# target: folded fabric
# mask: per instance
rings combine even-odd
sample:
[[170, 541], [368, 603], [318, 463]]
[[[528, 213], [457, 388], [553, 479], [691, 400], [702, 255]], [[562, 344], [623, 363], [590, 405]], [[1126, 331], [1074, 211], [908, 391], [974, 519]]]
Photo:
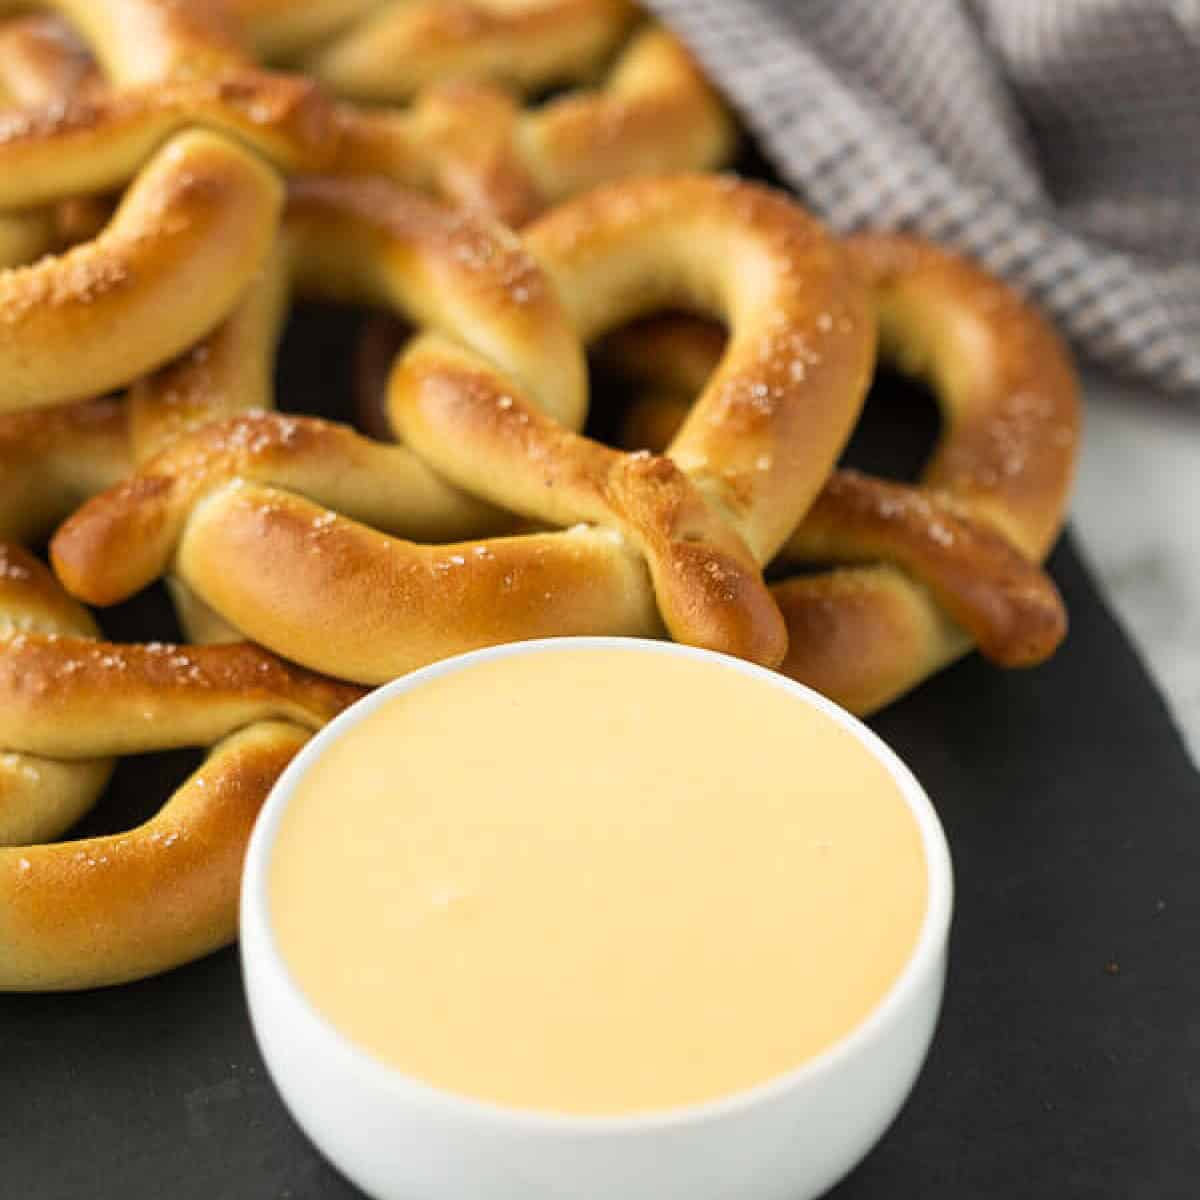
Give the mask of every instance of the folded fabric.
[[1200, 6], [1169, 0], [703, 0], [651, 0], [651, 6], [683, 36], [724, 91], [782, 177], [838, 230], [871, 226], [911, 229], [966, 251], [1031, 294], [1052, 314], [1083, 356], [1100, 366], [1170, 392], [1200, 391], [1200, 107], [1195, 86], [1200, 64]]

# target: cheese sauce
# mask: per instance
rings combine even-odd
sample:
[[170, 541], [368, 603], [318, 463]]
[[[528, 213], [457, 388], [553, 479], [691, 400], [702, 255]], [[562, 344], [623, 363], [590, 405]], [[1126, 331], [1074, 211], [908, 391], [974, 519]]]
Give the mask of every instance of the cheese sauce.
[[926, 864], [919, 828], [891, 775], [854, 736], [824, 713], [778, 687], [714, 661], [619, 648], [565, 648], [492, 659], [446, 674], [391, 699], [335, 740], [300, 780], [282, 818], [269, 872], [271, 922], [281, 951], [301, 989], [331, 1022], [376, 1057], [437, 1088], [508, 1106], [572, 1114], [611, 1115], [672, 1108], [744, 1090], [798, 1066], [852, 1030], [884, 996], [914, 949], [927, 904]]

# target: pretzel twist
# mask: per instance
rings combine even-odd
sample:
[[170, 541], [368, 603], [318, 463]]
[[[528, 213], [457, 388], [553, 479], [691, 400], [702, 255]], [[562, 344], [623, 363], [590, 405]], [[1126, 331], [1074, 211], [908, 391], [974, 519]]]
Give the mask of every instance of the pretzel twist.
[[[311, 732], [358, 696], [362, 690], [314, 676], [248, 644], [194, 647], [165, 644], [124, 645], [99, 641], [88, 614], [68, 599], [39, 560], [12, 544], [0, 545], [0, 738], [0, 897], [0, 990], [48, 990], [112, 984], [160, 971], [217, 948], [234, 937], [240, 860], [256, 813], [276, 777]], [[107, 779], [112, 756], [182, 747], [211, 746], [207, 760], [146, 824], [125, 833], [61, 843], [49, 843], [93, 804]]]
[[[240, 20], [256, 51], [269, 59], [280, 55], [270, 47], [291, 40], [291, 62], [341, 95], [372, 104], [406, 102], [427, 87], [455, 79], [487, 79], [506, 85], [524, 97], [558, 86], [584, 86], [598, 78], [622, 50], [642, 16], [629, 0], [521, 0], [498, 4], [491, 0], [338, 0], [302, 0], [281, 5], [280, 0], [229, 0], [230, 11]], [[306, 16], [309, 26], [303, 46], [296, 34]]]
[[[305, 80], [260, 76], [216, 6], [183, 5], [167, 0], [46, 0], [85, 38], [86, 48], [61, 21], [43, 18], [10, 23], [0, 41], [0, 77], [8, 97], [27, 106], [0, 115], [0, 194], [0, 205], [75, 204], [75, 197], [133, 183], [108, 227], [67, 253], [0, 276], [0, 409], [54, 404], [127, 384], [190, 346], [225, 318], [259, 271], [273, 243], [283, 194], [275, 173], [240, 145], [245, 142], [284, 162], [325, 161], [322, 133], [332, 114]], [[55, 229], [42, 213], [6, 218], [0, 252], [11, 265], [50, 247]], [[23, 6], [0, 1], [0, 12]]]
[[[497, 5], [486, 0], [423, 0], [361, 5], [359, 14], [332, 11], [356, 6], [313, 0], [286, 8], [292, 22], [311, 12], [314, 27], [330, 19], [324, 38], [310, 41], [298, 62], [304, 71], [349, 99], [393, 105], [414, 102], [415, 139], [432, 150], [430, 185], [460, 204], [476, 205], [520, 226], [550, 205], [602, 183], [632, 175], [721, 167], [731, 156], [735, 133], [720, 101], [682, 45], [669, 32], [645, 22], [629, 0], [531, 0]], [[270, 41], [282, 13], [276, 0], [232, 0], [255, 42]], [[567, 94], [538, 106], [536, 94], [555, 86], [569, 89]]]
[[381, 0], [225, 0], [224, 7], [237, 21], [243, 36], [248, 38], [255, 54], [262, 59], [274, 63], [290, 63], [344, 32], [380, 6]]
[[[90, 809], [107, 784], [114, 764], [109, 756], [77, 757], [70, 761], [43, 757], [6, 747], [0, 755], [0, 847], [37, 841], [59, 835]], [[7, 543], [0, 543], [0, 643], [35, 632], [43, 635], [98, 639], [99, 633], [90, 615], [50, 581], [44, 567]]]
[[[1066, 616], [1052, 582], [1035, 566], [1049, 550], [1064, 520], [1078, 442], [1080, 417], [1078, 391], [1066, 351], [1045, 321], [1008, 288], [961, 258], [907, 236], [858, 235], [846, 243], [850, 263], [870, 288], [880, 323], [883, 359], [931, 385], [943, 412], [944, 431], [916, 486], [890, 483], [847, 470], [836, 471], [776, 559], [777, 571], [794, 564], [843, 564], [828, 572], [786, 580], [772, 589], [788, 622], [789, 652], [781, 669], [862, 714], [878, 709], [976, 645], [1000, 666], [1030, 666], [1046, 659], [1065, 634]], [[628, 331], [607, 347], [609, 362], [642, 393], [622, 436], [630, 447], [665, 445], [687, 413], [690, 399], [719, 360], [723, 339], [715, 327], [683, 322]]]
[[[772, 663], [784, 654], [783, 629], [758, 570], [803, 514], [854, 421], [869, 371], [874, 338], [860, 287], [844, 272], [838, 246], [801, 210], [763, 188], [713, 178], [683, 178], [621, 185], [565, 207], [530, 231], [526, 252], [510, 236], [410, 197], [402, 202], [381, 186], [310, 180], [295, 185], [288, 224], [301, 277], [336, 297], [388, 301], [430, 332], [415, 340], [391, 386], [413, 447], [383, 447], [327, 423], [265, 415], [243, 418], [176, 440], [131, 479], [90, 502], [60, 529], [52, 545], [56, 569], [70, 590], [99, 604], [112, 603], [170, 569], [235, 628], [287, 656], [347, 678], [376, 682], [461, 649], [529, 636], [597, 632], [672, 635]], [[731, 350], [672, 459], [621, 455], [575, 434], [587, 411], [582, 343], [622, 320], [670, 302], [689, 302], [729, 317], [735, 330]], [[536, 521], [572, 529], [442, 547], [398, 540], [376, 530], [422, 538], [456, 536], [445, 515], [471, 529], [481, 517], [475, 501], [462, 517], [449, 505], [455, 493], [422, 460], [448, 478]], [[797, 343], [821, 344], [823, 360], [798, 381], [791, 365]], [[701, 264], [688, 250], [698, 236], [719, 250]], [[825, 313], [838, 314], [837, 328], [819, 329]]]
[[161, 82], [168, 78], [211, 78], [241, 67], [248, 61], [236, 23], [223, 4], [181, 0], [0, 0], [0, 17], [41, 9], [58, 15], [82, 38], [106, 78], [122, 86]]
[[[42, 564], [14, 543], [40, 540], [85, 497], [124, 476], [132, 466], [135, 444], [126, 403], [103, 400], [0, 415], [0, 809], [0, 990], [77, 988], [118, 982], [175, 966], [232, 939], [241, 856], [253, 818], [275, 777], [310, 733], [362, 691], [313, 676], [253, 646], [116, 645], [102, 641], [88, 613], [67, 597]], [[211, 746], [207, 761], [145, 826], [119, 835], [50, 845], [96, 803], [111, 773], [114, 756], [188, 745]]]
[[0, 410], [52, 405], [117, 388], [156, 366], [209, 331], [226, 316], [262, 264], [272, 244], [283, 196], [278, 180], [260, 161], [231, 143], [199, 130], [179, 135], [155, 155], [124, 198], [106, 229], [93, 241], [30, 265], [0, 273]]
[[83, 501], [126, 476], [133, 467], [126, 408], [120, 401], [107, 399], [62, 406], [52, 409], [0, 414], [0, 542], [39, 543]]
[[[482, 79], [463, 87], [461, 71], [484, 70], [496, 59], [495, 48], [481, 56], [472, 49], [472, 39], [486, 48], [496, 41], [494, 25], [518, 24], [523, 56], [550, 64], [559, 53], [569, 53], [576, 35], [543, 45], [537, 27], [553, 15], [551, 5], [530, 25], [529, 17], [488, 18], [483, 31], [429, 64], [458, 80], [453, 86], [426, 88], [409, 107], [372, 110], [332, 101], [304, 78], [259, 71], [217, 23], [180, 19], [169, 0], [61, 0], [55, 6], [79, 22], [116, 86], [109, 92], [8, 115], [0, 123], [0, 209], [24, 208], [77, 194], [122, 188], [167, 136], [191, 127], [209, 128], [239, 138], [283, 170], [381, 174], [403, 184], [441, 192], [454, 201], [476, 204], [516, 224], [569, 192], [615, 176], [718, 165], [732, 150], [732, 127], [720, 104], [682, 47], [660, 29], [637, 33], [602, 88], [528, 111], [502, 86]], [[126, 19], [155, 30], [144, 53], [113, 32]], [[460, 5], [439, 0], [427, 5], [436, 24], [453, 17]], [[556, 28], [570, 25], [559, 15]]]
[[[37, 105], [91, 95], [102, 83], [99, 73], [85, 47], [60, 20], [44, 16], [35, 15], [0, 20], [0, 106]], [[107, 218], [96, 201], [88, 197], [65, 201], [55, 209], [0, 213], [0, 268], [28, 264], [48, 252], [95, 234]]]
[[[250, 645], [215, 648], [105, 643], [86, 610], [70, 599], [39, 561], [13, 543], [43, 538], [81, 499], [128, 473], [131, 447], [126, 405], [108, 400], [0, 416], [0, 806], [0, 904], [0, 990], [73, 988], [111, 983], [161, 970], [214, 948], [233, 937], [239, 864], [250, 823], [271, 782], [311, 731], [360, 694], [359, 690], [313, 677]], [[214, 747], [208, 761], [146, 826], [112, 837], [49, 845], [93, 806], [105, 788], [117, 754], [208, 743]]]

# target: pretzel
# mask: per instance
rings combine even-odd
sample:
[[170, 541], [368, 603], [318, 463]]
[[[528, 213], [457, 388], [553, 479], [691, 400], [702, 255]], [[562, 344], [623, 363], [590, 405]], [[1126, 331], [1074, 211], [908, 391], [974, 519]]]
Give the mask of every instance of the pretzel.
[[[161, 970], [214, 948], [233, 937], [239, 861], [253, 816], [275, 776], [309, 733], [360, 693], [287, 666], [255, 647], [118, 646], [101, 641], [90, 615], [66, 596], [43, 565], [13, 542], [39, 540], [85, 496], [122, 477], [132, 465], [127, 405], [106, 400], [0, 416], [0, 774], [0, 848], [0, 878], [0, 990], [97, 986]], [[214, 746], [208, 761], [148, 824], [127, 834], [48, 846], [96, 803], [111, 773], [113, 755], [193, 744]]]
[[[427, 539], [447, 500], [421, 505], [428, 467], [415, 483], [392, 463], [419, 462], [406, 447], [384, 447], [328, 423], [265, 414], [241, 418], [177, 439], [129, 480], [89, 502], [60, 528], [51, 548], [55, 567], [70, 591], [95, 603], [111, 604], [170, 569], [231, 625], [283, 655], [357, 681], [377, 682], [462, 649], [524, 637], [570, 633], [661, 633], [771, 663], [784, 653], [783, 628], [757, 569], [792, 529], [819, 488], [859, 409], [871, 364], [873, 334], [861, 288], [846, 274], [837, 245], [802, 210], [763, 188], [710, 177], [621, 184], [564, 207], [530, 230], [526, 252], [509, 236], [411, 197], [403, 202], [343, 181], [296, 183], [288, 227], [306, 240], [313, 279], [344, 298], [377, 299], [380, 291], [430, 331], [415, 340], [391, 384], [410, 444], [451, 480], [537, 521], [572, 529], [443, 546], [400, 541], [366, 525]], [[670, 459], [621, 455], [573, 433], [587, 412], [582, 344], [613, 324], [670, 301], [694, 303], [731, 319], [733, 346]], [[793, 367], [798, 345], [822, 349], [801, 380]], [[715, 248], [703, 261], [689, 253], [698, 238]], [[459, 441], [458, 455], [438, 440]]]
[[[916, 487], [892, 484], [848, 470], [837, 471], [775, 561], [777, 572], [798, 564], [856, 564], [784, 581], [772, 589], [788, 621], [789, 653], [781, 669], [862, 714], [880, 708], [975, 645], [1000, 666], [1030, 666], [1047, 658], [1065, 633], [1065, 614], [1051, 582], [1033, 568], [1054, 542], [1065, 514], [1079, 435], [1079, 395], [1066, 351], [1044, 320], [1008, 288], [957, 256], [912, 238], [880, 234], [855, 236], [846, 242], [850, 261], [875, 294], [885, 360], [932, 385], [943, 412], [944, 432]], [[719, 360], [723, 338], [714, 327], [688, 321], [627, 330], [607, 346], [608, 362], [645, 397], [631, 412], [621, 440], [629, 447], [666, 445], [701, 384]]]
[[429, 171], [416, 185], [431, 188], [456, 203], [492, 213], [515, 227], [523, 225], [553, 204], [612, 180], [684, 170], [719, 168], [732, 157], [735, 140], [732, 125], [713, 92], [682, 45], [666, 31], [652, 27], [634, 34], [602, 84], [593, 90], [569, 93], [538, 108], [524, 108], [511, 92], [493, 83], [456, 82], [432, 87], [421, 93], [412, 111], [415, 144], [426, 149], [413, 157], [428, 164]]
[[84, 500], [110, 486], [128, 474], [133, 467], [126, 407], [118, 400], [103, 399], [49, 409], [0, 414], [0, 542], [39, 543]]
[[56, 404], [122, 386], [201, 337], [228, 313], [269, 252], [280, 210], [281, 190], [275, 176], [252, 156], [226, 140], [199, 130], [179, 135], [158, 152], [138, 178], [99, 237], [64, 254], [0, 274], [0, 410]]
[[[99, 84], [99, 75], [89, 55], [63, 22], [42, 16], [26, 16], [0, 22], [0, 105], [28, 105], [88, 95]], [[86, 200], [65, 201], [56, 211], [28, 211], [0, 214], [0, 268], [26, 264], [55, 249], [95, 233], [98, 228], [96, 203]]]
[[[221, 248], [213, 259], [203, 244], [204, 226], [191, 230], [192, 248], [170, 245], [172, 225], [177, 233], [198, 217], [208, 223], [208, 232], [251, 233], [255, 211], [278, 190], [232, 147], [213, 149], [186, 139], [173, 151], [178, 161], [164, 154], [129, 197], [120, 220], [91, 246], [28, 271], [0, 278], [0, 289], [6, 296], [7, 353], [25, 363], [30, 345], [43, 353], [32, 365], [36, 377], [29, 395], [29, 378], [13, 373], [9, 406], [56, 401], [65, 383], [56, 361], [65, 359], [69, 369], [65, 384], [73, 394], [84, 394], [112, 382], [104, 372], [92, 376], [83, 327], [95, 325], [105, 344], [98, 348], [107, 363], [113, 358], [109, 337], [122, 334], [120, 322], [139, 319], [123, 296], [136, 275], [137, 298], [162, 306], [161, 289], [195, 286], [202, 303], [198, 313], [185, 294], [182, 306], [174, 296], [164, 310], [183, 319], [182, 326], [157, 314], [150, 324], [151, 352], [157, 357], [155, 337], [194, 339], [198, 320], [210, 325], [225, 300], [220, 294], [244, 286], [253, 262], [235, 261], [229, 275], [225, 254], [238, 252], [238, 241]], [[54, 17], [13, 18], [0, 25], [0, 92], [21, 103], [84, 101], [102, 94], [105, 84], [85, 47], [64, 23]], [[24, 213], [0, 220], [0, 263], [24, 263], [51, 249], [94, 237], [110, 216], [97, 199], [80, 198], [60, 202], [55, 211]], [[258, 205], [231, 213], [235, 222], [230, 230], [219, 221], [223, 204], [237, 206], [244, 202], [248, 186]], [[232, 162], [234, 185], [224, 202], [218, 193]], [[207, 258], [219, 274], [214, 279], [190, 261], [193, 256], [202, 267]], [[49, 397], [35, 394], [49, 367]], [[40, 343], [46, 338], [71, 341], [53, 350]], [[133, 352], [147, 341], [141, 330]], [[20, 230], [37, 231], [22, 243]]]
[[[68, 598], [41, 563], [13, 543], [39, 541], [84, 498], [128, 473], [134, 449], [128, 404], [103, 400], [0, 415], [0, 775], [0, 848], [0, 916], [0, 990], [82, 987], [117, 982], [167, 968], [223, 944], [233, 936], [240, 861], [253, 816], [275, 777], [308, 734], [362, 692], [288, 666], [252, 646], [186, 647], [159, 644], [120, 646], [101, 641], [89, 614]], [[113, 755], [189, 745], [212, 745], [208, 761], [146, 825], [123, 835], [49, 845], [96, 803], [111, 773]]]
[[0, 17], [36, 9], [56, 14], [66, 21], [98, 61], [101, 72], [109, 80], [123, 86], [159, 83], [166, 79], [215, 78], [249, 62], [236, 25], [221, 3], [198, 0], [0, 0]]
[[10, 18], [0, 23], [0, 93], [7, 104], [36, 105], [50, 101], [91, 97], [104, 87], [103, 79], [95, 62], [84, 44], [63, 20], [46, 14]]
[[223, 6], [237, 21], [244, 36], [248, 36], [254, 53], [263, 60], [275, 63], [290, 63], [343, 31], [378, 7], [382, 0], [224, 0]]
[[[0, 841], [21, 843], [0, 848], [0, 990], [56, 990], [118, 983], [167, 969], [217, 948], [235, 936], [239, 867], [254, 818], [272, 783], [309, 734], [362, 692], [291, 667], [254, 646], [118, 645], [99, 641], [87, 614], [67, 599], [40, 561], [12, 544], [0, 546], [0, 743], [9, 751], [0, 758]], [[212, 747], [207, 759], [148, 822], [130, 832], [63, 843], [47, 843], [90, 807], [108, 777], [111, 756], [196, 745]]]
[[[300, 79], [254, 77], [252, 63], [218, 10], [169, 0], [55, 0], [44, 5], [66, 16], [86, 42], [53, 17], [11, 22], [0, 33], [0, 79], [9, 98], [28, 106], [0, 116], [1, 206], [59, 205], [58, 230], [42, 213], [6, 215], [0, 232], [0, 263], [24, 262], [52, 245], [91, 235], [79, 217], [95, 208], [74, 198], [134, 182], [109, 226], [67, 254], [0, 277], [0, 363], [7, 387], [0, 385], [0, 409], [54, 404], [125, 384], [187, 348], [229, 314], [271, 247], [283, 193], [274, 174], [238, 143], [256, 143], [271, 156], [322, 159], [321, 104], [305, 107], [312, 87]], [[190, 127], [199, 125], [235, 135], [235, 142]], [[72, 228], [63, 230], [63, 211], [73, 214]], [[0, 12], [23, 6], [0, 1]]]
[[[230, 134], [252, 146], [281, 170], [379, 174], [483, 209], [517, 223], [561, 196], [614, 176], [719, 164], [732, 150], [732, 127], [719, 103], [682, 47], [660, 29], [637, 34], [602, 89], [523, 113], [511, 92], [488, 82], [428, 89], [411, 106], [375, 110], [334, 102], [303, 78], [259, 71], [218, 21], [201, 21], [190, 7], [185, 20], [169, 0], [57, 0], [55, 5], [80, 24], [115, 86], [112, 91], [80, 101], [12, 114], [0, 126], [0, 209], [26, 208], [72, 195], [117, 189], [126, 185], [156, 146], [172, 133], [198, 126]], [[145, 50], [116, 32], [125, 21], [154, 30]], [[528, 31], [523, 37], [526, 55], [547, 56]], [[218, 4], [198, 8], [216, 14]]]
[[[625, 177], [722, 166], [731, 156], [736, 135], [721, 103], [679, 40], [659, 27], [640, 23], [637, 9], [625, 0], [535, 0], [499, 5], [483, 0], [393, 2], [372, 6], [363, 18], [302, 58], [303, 69], [345, 97], [377, 104], [412, 102], [413, 139], [425, 148], [431, 174], [420, 182], [458, 203], [482, 209], [520, 226], [551, 205], [600, 184]], [[254, 29], [263, 0], [233, 0]], [[570, 87], [568, 94], [539, 106], [532, 103], [538, 92], [555, 85]], [[306, 7], [329, 8], [322, 0]]]
[[528, 96], [558, 85], [586, 85], [596, 79], [618, 53], [640, 16], [628, 0], [435, 0], [230, 0], [226, 6], [240, 21], [257, 53], [273, 61], [284, 57], [343, 96], [376, 104], [409, 101], [425, 87], [454, 79], [490, 79]]

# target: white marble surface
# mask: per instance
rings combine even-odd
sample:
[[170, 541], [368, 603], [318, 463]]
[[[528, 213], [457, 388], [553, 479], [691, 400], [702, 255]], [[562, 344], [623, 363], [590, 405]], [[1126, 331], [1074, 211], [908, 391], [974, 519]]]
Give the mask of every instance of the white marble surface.
[[1200, 407], [1184, 401], [1168, 402], [1133, 390], [1093, 386], [1088, 388], [1087, 425], [1072, 518], [1085, 554], [1163, 691], [1191, 750], [1193, 761], [1200, 765], [1200, 536], [1196, 530], [1200, 511]]

